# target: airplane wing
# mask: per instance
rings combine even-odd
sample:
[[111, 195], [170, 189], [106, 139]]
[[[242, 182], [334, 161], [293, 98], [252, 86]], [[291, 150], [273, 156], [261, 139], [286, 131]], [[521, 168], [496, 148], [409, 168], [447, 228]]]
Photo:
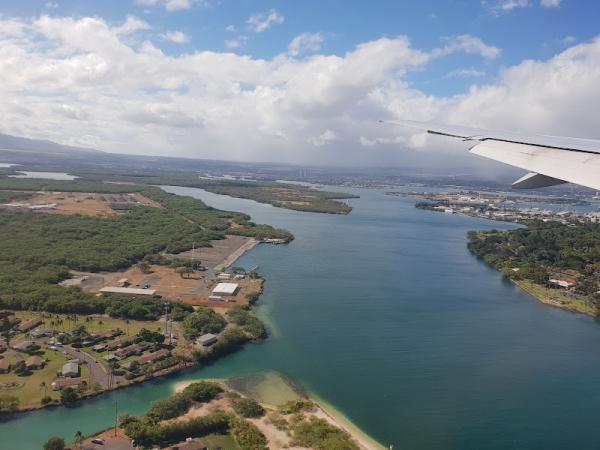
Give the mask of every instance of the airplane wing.
[[472, 153], [528, 170], [528, 174], [513, 183], [513, 187], [524, 189], [545, 187], [569, 182], [600, 190], [600, 140], [525, 134], [455, 126], [439, 125], [421, 122], [403, 120], [387, 122], [404, 126], [421, 129], [433, 134], [458, 138], [476, 143], [469, 149]]

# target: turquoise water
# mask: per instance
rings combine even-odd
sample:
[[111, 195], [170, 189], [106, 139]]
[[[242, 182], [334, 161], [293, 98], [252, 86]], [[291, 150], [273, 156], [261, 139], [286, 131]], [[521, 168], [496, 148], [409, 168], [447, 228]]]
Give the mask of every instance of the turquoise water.
[[248, 267], [257, 265], [268, 280], [259, 311], [271, 324], [274, 337], [261, 344], [253, 345], [211, 366], [176, 377], [128, 389], [87, 402], [74, 409], [59, 408], [30, 414], [0, 423], [0, 449], [37, 449], [50, 434], [71, 438], [78, 429], [86, 433], [112, 425], [116, 397], [120, 412], [143, 413], [151, 401], [169, 394], [175, 381], [200, 377], [221, 377], [267, 369], [283, 372], [340, 410], [359, 426], [382, 443], [408, 449], [599, 449], [600, 435], [594, 429], [600, 418], [600, 354], [600, 329], [593, 319], [543, 306], [500, 278], [499, 274], [467, 253], [465, 233], [471, 229], [509, 228], [513, 225], [415, 209], [413, 200], [387, 196], [376, 190], [354, 190], [362, 198], [350, 201], [355, 210], [348, 216], [301, 213], [185, 188], [167, 188], [172, 192], [197, 196], [215, 207], [247, 212], [257, 221], [287, 228], [297, 237], [289, 246], [258, 246], [237, 263]]

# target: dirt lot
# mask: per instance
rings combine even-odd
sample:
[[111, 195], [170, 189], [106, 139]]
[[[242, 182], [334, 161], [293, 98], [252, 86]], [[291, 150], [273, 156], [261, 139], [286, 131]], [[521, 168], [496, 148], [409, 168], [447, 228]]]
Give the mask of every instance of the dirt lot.
[[247, 293], [260, 291], [261, 285], [261, 280], [252, 280], [248, 278], [234, 281], [240, 285], [240, 289], [236, 296], [226, 298], [225, 301], [216, 302], [207, 299], [218, 282], [213, 271], [197, 272], [189, 276], [183, 277], [172, 268], [161, 266], [151, 266], [149, 273], [144, 273], [136, 267], [131, 268], [124, 272], [96, 273], [73, 272], [74, 279], [68, 280], [70, 285], [77, 285], [87, 292], [97, 293], [104, 286], [118, 286], [117, 281], [123, 278], [128, 278], [129, 287], [138, 287], [148, 284], [150, 289], [156, 290], [156, 294], [169, 299], [179, 300], [195, 306], [208, 306], [218, 308], [228, 308], [234, 305], [245, 305], [249, 302], [246, 297]]
[[2, 207], [23, 208], [33, 209], [32, 207], [44, 205], [48, 206], [33, 210], [49, 214], [73, 215], [104, 216], [112, 216], [122, 214], [122, 213], [112, 208], [111, 204], [122, 205], [143, 205], [161, 208], [160, 204], [138, 193], [122, 194], [109, 194], [66, 192], [37, 192], [29, 199], [22, 201], [14, 202]]
[[179, 258], [200, 260], [205, 267], [216, 270], [222, 270], [224, 265], [227, 266], [227, 262], [232, 263], [230, 256], [241, 256], [237, 250], [247, 251], [257, 243], [254, 239], [241, 236], [231, 235], [222, 240], [211, 241], [212, 247], [208, 247], [198, 248], [193, 251], [188, 251], [171, 256], [175, 256]]

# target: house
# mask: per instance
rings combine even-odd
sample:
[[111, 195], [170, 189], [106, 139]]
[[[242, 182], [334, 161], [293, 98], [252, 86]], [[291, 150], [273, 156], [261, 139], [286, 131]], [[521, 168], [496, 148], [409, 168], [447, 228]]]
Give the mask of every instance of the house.
[[116, 361], [119, 359], [116, 355], [112, 354], [110, 354], [103, 357], [107, 362], [111, 362]]
[[0, 359], [0, 374], [4, 374], [9, 372], [10, 370], [10, 364], [7, 358], [4, 358]]
[[79, 364], [75, 362], [68, 362], [62, 366], [61, 373], [62, 376], [71, 378], [78, 377], [79, 375]]
[[97, 344], [92, 347], [92, 350], [96, 352], [101, 352], [105, 350], [106, 348], [106, 344]]
[[207, 446], [199, 439], [192, 439], [188, 438], [186, 442], [178, 444], [169, 448], [169, 450], [207, 450]]
[[22, 332], [27, 332], [33, 329], [43, 323], [43, 321], [42, 320], [38, 318], [34, 318], [21, 323], [17, 326], [17, 331]]
[[28, 370], [37, 370], [42, 369], [45, 365], [46, 364], [45, 360], [41, 357], [37, 355], [33, 355], [26, 359], [26, 366]]
[[125, 369], [123, 370], [131, 371], [133, 367], [133, 365], [135, 361], [128, 361], [128, 362], [121, 364], [120, 363], [120, 368]]
[[229, 280], [232, 278], [232, 274], [223, 272], [218, 274], [217, 277], [218, 280]]
[[52, 335], [51, 331], [47, 330], [39, 329], [35, 329], [30, 332], [30, 336], [35, 339], [38, 339], [44, 337], [50, 336]]
[[559, 277], [557, 278], [553, 278], [549, 279], [549, 283], [553, 284], [560, 287], [567, 288], [567, 289], [572, 287], [578, 284], [578, 282], [576, 279], [563, 277]]
[[68, 379], [63, 379], [57, 380], [51, 383], [51, 386], [52, 390], [57, 391], [68, 387], [73, 388], [74, 388], [84, 383], [83, 379], [81, 378], [70, 378]]
[[200, 345], [207, 347], [213, 344], [217, 341], [217, 336], [211, 333], [207, 333], [197, 338], [196, 342]]
[[239, 288], [239, 284], [235, 283], [220, 283], [212, 290], [212, 295], [219, 296], [235, 296]]
[[140, 365], [142, 365], [155, 362], [156, 361], [166, 358], [171, 353], [167, 350], [163, 349], [146, 355], [141, 356], [137, 361]]
[[111, 339], [124, 333], [123, 332], [122, 330], [118, 328], [101, 333], [93, 333], [88, 337], [96, 342], [100, 342], [109, 339]]
[[128, 357], [134, 355], [140, 355], [149, 345], [141, 342], [140, 344], [136, 344], [117, 350], [114, 355], [120, 360]]
[[128, 345], [133, 343], [135, 341], [135, 337], [124, 337], [110, 342], [106, 345], [106, 349], [110, 351], [114, 350], [118, 348], [124, 347]]
[[34, 344], [30, 341], [26, 340], [12, 345], [12, 348], [18, 351], [23, 352], [25, 352]]

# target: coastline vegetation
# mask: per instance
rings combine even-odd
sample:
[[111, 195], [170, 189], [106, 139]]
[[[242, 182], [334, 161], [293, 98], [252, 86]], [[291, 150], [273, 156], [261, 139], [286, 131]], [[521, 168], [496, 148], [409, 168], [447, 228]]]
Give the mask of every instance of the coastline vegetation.
[[[60, 282], [71, 277], [71, 271], [100, 272], [113, 272], [137, 265], [140, 269], [155, 264], [186, 268], [190, 262], [167, 256], [201, 246], [210, 246], [212, 240], [223, 239], [230, 234], [289, 241], [294, 237], [287, 231], [253, 223], [246, 214], [217, 210], [196, 199], [167, 193], [154, 186], [115, 184], [83, 180], [67, 181], [0, 178], [0, 194], [5, 201], [27, 198], [28, 192], [44, 189], [56, 192], [141, 193], [159, 206], [128, 205], [122, 214], [105, 217], [51, 214], [26, 210], [0, 209], [0, 238], [4, 244], [0, 259], [0, 310], [16, 311], [25, 319], [28, 314], [37, 319], [44, 316], [46, 324], [63, 323], [63, 317], [97, 314], [113, 326], [117, 320], [121, 329], [136, 329], [142, 340], [153, 343], [165, 337], [147, 327], [162, 316], [168, 302], [170, 318], [180, 323], [187, 340], [207, 332], [219, 333], [226, 327], [227, 319], [209, 308], [201, 308], [196, 312], [190, 304], [159, 297], [135, 298], [112, 295], [97, 296], [76, 286], [63, 287]], [[46, 362], [46, 368], [29, 374], [21, 380], [20, 365], [11, 360], [10, 373], [0, 375], [4, 379], [19, 382], [22, 387], [0, 396], [0, 413], [24, 410], [59, 404], [70, 405], [82, 398], [103, 390], [92, 385], [85, 393], [68, 388], [52, 393], [48, 388], [67, 358], [51, 359], [56, 352], [49, 350], [41, 353]], [[234, 326], [222, 332], [217, 343], [205, 351], [185, 354], [186, 364], [202, 361], [208, 362], [237, 350], [248, 341], [267, 337], [264, 325], [244, 309], [228, 319]], [[135, 368], [126, 373], [117, 368], [114, 373], [127, 379], [149, 377], [178, 365], [182, 356], [172, 355], [145, 366], [143, 370]], [[14, 323], [7, 322], [10, 315], [7, 311], [2, 317], [2, 334], [7, 346], [27, 336], [19, 334], [12, 338]], [[183, 405], [157, 405], [156, 411], [172, 406], [174, 412], [180, 410], [187, 401], [178, 399]], [[67, 336], [76, 336], [73, 328], [62, 333]], [[88, 352], [96, 358], [102, 358], [105, 354]], [[60, 342], [76, 347], [79, 342]], [[82, 376], [87, 377], [87, 367], [82, 367]]]
[[[468, 248], [473, 253], [501, 271], [505, 277], [511, 280], [544, 303], [592, 315], [600, 315], [600, 224], [589, 223], [574, 225], [565, 225], [555, 222], [532, 221], [527, 223], [528, 227], [507, 231], [468, 232]], [[558, 281], [562, 282], [564, 286], [557, 285]]]
[[[68, 278], [70, 270], [98, 272], [121, 270], [143, 261], [160, 258], [160, 252], [176, 253], [191, 249], [193, 245], [209, 246], [211, 240], [224, 238], [230, 232], [247, 236], [264, 236], [289, 240], [294, 238], [289, 232], [251, 223], [247, 215], [216, 210], [196, 199], [169, 194], [157, 188], [144, 186], [142, 193], [161, 204], [162, 208], [139, 206], [132, 207], [127, 214], [106, 218], [41, 214], [30, 212], [0, 210], [0, 238], [4, 244], [0, 258], [0, 308], [82, 314], [105, 313], [115, 317], [148, 320], [154, 320], [161, 314], [164, 301], [156, 299], [141, 299], [133, 301], [116, 296], [98, 298], [75, 287], [64, 288], [56, 284]], [[68, 181], [50, 182], [44, 180], [2, 179], [0, 187], [38, 189], [42, 187], [66, 190], [84, 190], [105, 188], [109, 191], [125, 189], [131, 191], [132, 186], [99, 183], [91, 187], [88, 182]], [[189, 307], [178, 302], [171, 302], [175, 312], [190, 311]], [[230, 229], [232, 221], [239, 225]]]
[[114, 182], [120, 182], [150, 185], [163, 185], [200, 188], [212, 193], [251, 200], [276, 206], [299, 211], [335, 214], [348, 214], [352, 208], [340, 200], [356, 198], [354, 194], [322, 191], [298, 184], [281, 183], [272, 181], [249, 181], [199, 178], [195, 173], [159, 174], [154, 172], [140, 173], [135, 175], [127, 174], [78, 172], [74, 172], [86, 180], [108, 180]]

